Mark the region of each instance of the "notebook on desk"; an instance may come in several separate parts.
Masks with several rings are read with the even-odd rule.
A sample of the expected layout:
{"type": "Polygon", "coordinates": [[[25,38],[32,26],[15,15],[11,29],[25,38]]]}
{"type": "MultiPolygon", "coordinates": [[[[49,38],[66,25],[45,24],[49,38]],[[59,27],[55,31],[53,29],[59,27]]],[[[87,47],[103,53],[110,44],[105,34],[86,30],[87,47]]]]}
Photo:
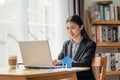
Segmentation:
{"type": "Polygon", "coordinates": [[[25,68],[40,69],[50,69],[57,68],[61,68],[61,66],[53,66],[51,52],[50,54],[50,49],[49,44],[47,40],[43,40],[45,41],[20,41],[19,44],[20,49],[22,58],[25,68]]]}

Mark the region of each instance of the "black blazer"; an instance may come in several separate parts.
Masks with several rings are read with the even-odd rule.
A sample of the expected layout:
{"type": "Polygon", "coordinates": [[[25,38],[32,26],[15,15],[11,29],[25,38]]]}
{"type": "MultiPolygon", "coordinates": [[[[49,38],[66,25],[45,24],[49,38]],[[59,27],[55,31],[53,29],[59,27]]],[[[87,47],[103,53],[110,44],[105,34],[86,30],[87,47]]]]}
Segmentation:
{"type": "MultiPolygon", "coordinates": [[[[84,37],[83,38],[80,43],[79,47],[76,54],[73,58],[72,66],[75,67],[91,67],[92,61],[92,59],[94,56],[96,48],[96,43],[92,41],[91,40],[84,37]]],[[[72,44],[71,40],[69,40],[65,42],[63,46],[63,48],[61,52],[58,57],[59,60],[63,59],[65,56],[70,56],[72,59],[72,44]]],[[[95,80],[94,76],[93,75],[92,68],[89,68],[91,69],[87,71],[77,72],[77,76],[78,80],[95,80]]]]}

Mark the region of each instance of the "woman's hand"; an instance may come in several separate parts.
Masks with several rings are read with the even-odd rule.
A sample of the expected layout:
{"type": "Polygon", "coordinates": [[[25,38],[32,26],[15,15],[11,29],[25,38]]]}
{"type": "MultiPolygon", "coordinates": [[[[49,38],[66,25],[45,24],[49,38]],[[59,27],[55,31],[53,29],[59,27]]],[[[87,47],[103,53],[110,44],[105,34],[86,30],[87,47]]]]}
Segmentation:
{"type": "Polygon", "coordinates": [[[60,60],[56,59],[54,60],[53,61],[53,65],[56,66],[63,64],[62,63],[60,60]]]}

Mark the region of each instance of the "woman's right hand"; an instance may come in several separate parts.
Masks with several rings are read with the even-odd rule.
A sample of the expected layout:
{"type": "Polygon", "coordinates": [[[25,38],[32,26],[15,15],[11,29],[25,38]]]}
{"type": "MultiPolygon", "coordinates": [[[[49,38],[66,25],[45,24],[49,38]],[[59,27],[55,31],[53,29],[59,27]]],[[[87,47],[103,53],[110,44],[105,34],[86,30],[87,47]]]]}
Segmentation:
{"type": "Polygon", "coordinates": [[[58,66],[62,64],[62,62],[60,60],[56,59],[54,61],[53,59],[53,64],[54,66],[58,66]]]}

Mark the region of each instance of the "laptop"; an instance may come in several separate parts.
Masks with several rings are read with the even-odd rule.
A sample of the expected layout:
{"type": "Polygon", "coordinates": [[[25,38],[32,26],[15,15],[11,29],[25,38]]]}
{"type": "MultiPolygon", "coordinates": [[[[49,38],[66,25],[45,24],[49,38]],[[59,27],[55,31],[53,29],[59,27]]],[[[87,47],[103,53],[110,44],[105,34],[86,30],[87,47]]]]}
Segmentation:
{"type": "Polygon", "coordinates": [[[20,49],[23,62],[23,63],[25,67],[25,68],[36,69],[55,69],[53,68],[57,69],[55,68],[61,68],[61,66],[53,66],[51,52],[50,54],[50,49],[49,45],[48,40],[43,40],[45,41],[20,41],[19,44],[20,49]]]}

